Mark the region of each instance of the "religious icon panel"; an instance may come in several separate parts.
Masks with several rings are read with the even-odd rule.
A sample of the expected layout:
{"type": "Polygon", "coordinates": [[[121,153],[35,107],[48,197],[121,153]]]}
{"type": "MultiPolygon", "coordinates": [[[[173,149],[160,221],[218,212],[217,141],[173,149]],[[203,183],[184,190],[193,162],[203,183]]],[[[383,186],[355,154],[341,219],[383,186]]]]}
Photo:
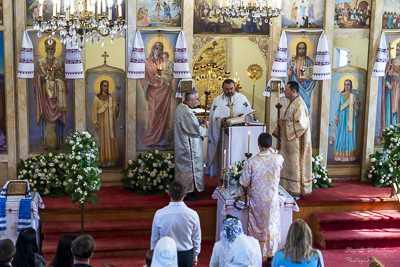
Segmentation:
{"type": "Polygon", "coordinates": [[[265,22],[265,20],[259,18],[255,18],[250,14],[249,18],[246,17],[242,18],[232,18],[221,12],[220,13],[218,8],[222,6],[226,7],[230,1],[228,0],[194,0],[194,8],[193,34],[223,34],[246,35],[268,35],[270,26],[269,21],[265,22]]]}
{"type": "MultiPolygon", "coordinates": [[[[40,11],[42,8],[43,20],[48,22],[56,14],[56,10],[54,7],[58,0],[43,0],[42,4],[37,0],[26,0],[25,4],[26,14],[26,26],[33,26],[34,22],[38,20],[40,11]]],[[[113,4],[112,11],[112,20],[117,20],[117,0],[112,0],[113,4]]],[[[61,5],[60,14],[65,16],[65,7],[64,5],[67,0],[63,0],[65,1],[61,1],[61,5]]],[[[125,0],[122,3],[122,16],[125,20],[125,0]]],[[[75,9],[77,13],[79,8],[80,1],[75,1],[75,9]]],[[[108,17],[108,7],[105,11],[105,13],[108,17]]],[[[97,9],[98,5],[95,5],[95,11],[97,14],[97,9]]],[[[107,3],[103,0],[102,3],[104,2],[103,6],[107,3]]],[[[106,1],[109,2],[109,0],[106,1]]]]}
{"type": "Polygon", "coordinates": [[[149,0],[137,0],[137,27],[156,27],[158,28],[163,27],[182,27],[182,1],[175,1],[149,0]]]}
{"type": "Polygon", "coordinates": [[[142,33],[142,36],[145,48],[145,78],[138,80],[137,101],[137,150],[147,150],[151,149],[166,150],[174,150],[174,138],[173,133],[174,125],[173,121],[175,109],[179,102],[175,97],[175,92],[176,87],[173,75],[174,50],[178,34],[166,34],[142,33]]]}
{"type": "Polygon", "coordinates": [[[334,69],[332,77],[330,101],[329,126],[329,143],[327,160],[329,164],[333,165],[342,164],[351,164],[360,163],[360,159],[363,139],[364,108],[366,81],[366,71],[360,68],[349,66],[334,69]]]}
{"type": "Polygon", "coordinates": [[[86,126],[88,130],[96,136],[99,149],[99,167],[107,167],[124,166],[125,144],[125,91],[125,85],[124,80],[125,74],[124,70],[110,66],[106,64],[86,70],[86,126]]]}
{"type": "Polygon", "coordinates": [[[40,153],[46,150],[53,149],[60,149],[66,137],[70,131],[74,129],[74,121],[73,80],[66,80],[64,66],[65,52],[65,48],[60,42],[58,36],[53,36],[51,44],[47,41],[48,36],[40,38],[34,33],[29,33],[34,49],[35,74],[33,79],[29,79],[28,86],[28,100],[29,110],[28,114],[29,124],[29,143],[30,153],[40,153]]]}
{"type": "Polygon", "coordinates": [[[6,102],[5,85],[4,64],[4,46],[3,31],[0,31],[0,154],[4,154],[7,153],[7,145],[6,132],[7,128],[6,117],[6,102]]]}
{"type": "Polygon", "coordinates": [[[335,9],[334,22],[335,28],[359,28],[369,29],[370,25],[371,11],[371,0],[365,0],[361,1],[355,0],[335,0],[335,9]]]}
{"type": "Polygon", "coordinates": [[[320,111],[320,91],[319,93],[320,83],[317,81],[313,80],[313,71],[317,47],[318,42],[320,35],[318,34],[287,34],[288,49],[287,72],[287,77],[283,79],[285,83],[289,81],[295,81],[299,83],[299,93],[305,102],[307,106],[310,118],[311,132],[312,147],[317,149],[318,145],[320,111]]]}
{"type": "Polygon", "coordinates": [[[398,124],[400,121],[400,112],[398,112],[400,105],[400,82],[399,84],[400,76],[400,34],[386,34],[387,47],[389,52],[389,59],[386,65],[384,77],[379,77],[378,86],[378,94],[376,118],[375,139],[375,145],[378,146],[384,145],[381,141],[383,129],[393,124],[398,124]]]}
{"type": "Polygon", "coordinates": [[[284,12],[282,16],[282,28],[323,28],[323,18],[325,1],[313,0],[287,0],[283,2],[282,8],[284,12]]]}
{"type": "Polygon", "coordinates": [[[397,0],[383,0],[383,4],[382,25],[382,29],[399,29],[400,27],[399,21],[400,17],[399,1],[397,0]]]}

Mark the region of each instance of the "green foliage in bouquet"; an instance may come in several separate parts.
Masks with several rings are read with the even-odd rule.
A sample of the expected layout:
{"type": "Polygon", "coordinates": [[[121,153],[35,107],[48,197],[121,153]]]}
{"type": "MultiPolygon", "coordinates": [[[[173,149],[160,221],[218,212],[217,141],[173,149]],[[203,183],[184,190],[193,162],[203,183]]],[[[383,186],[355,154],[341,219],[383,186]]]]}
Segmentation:
{"type": "Polygon", "coordinates": [[[325,165],[321,164],[322,159],[323,161],[323,156],[324,155],[320,154],[318,156],[312,157],[312,171],[313,185],[313,189],[324,188],[335,187],[333,186],[335,185],[331,184],[331,180],[328,175],[327,169],[325,165]]]}
{"type": "Polygon", "coordinates": [[[52,151],[47,154],[43,154],[23,160],[21,159],[17,167],[18,171],[18,176],[16,177],[20,180],[28,180],[32,192],[38,192],[42,196],[53,198],[57,198],[66,195],[65,189],[66,183],[65,175],[67,168],[65,154],[58,154],[54,151],[52,151]]]}
{"type": "Polygon", "coordinates": [[[244,166],[245,160],[243,160],[241,161],[235,162],[234,164],[229,166],[229,172],[227,174],[232,178],[237,181],[239,180],[242,174],[243,164],[244,166]]]}
{"type": "Polygon", "coordinates": [[[139,154],[136,160],[128,160],[128,167],[122,171],[124,173],[124,177],[122,180],[124,188],[132,190],[138,195],[147,195],[164,194],[168,192],[169,185],[174,179],[174,170],[175,166],[174,161],[174,156],[169,153],[160,153],[157,149],[153,153],[143,154],[139,154]]]}
{"type": "Polygon", "coordinates": [[[87,203],[92,204],[99,204],[98,202],[97,191],[100,190],[100,176],[101,170],[98,166],[98,157],[99,153],[96,141],[93,135],[86,131],[81,132],[77,131],[75,132],[71,132],[64,143],[64,147],[67,152],[66,163],[68,166],[66,173],[66,184],[65,189],[67,194],[73,203],[78,202],[81,206],[87,203]]]}

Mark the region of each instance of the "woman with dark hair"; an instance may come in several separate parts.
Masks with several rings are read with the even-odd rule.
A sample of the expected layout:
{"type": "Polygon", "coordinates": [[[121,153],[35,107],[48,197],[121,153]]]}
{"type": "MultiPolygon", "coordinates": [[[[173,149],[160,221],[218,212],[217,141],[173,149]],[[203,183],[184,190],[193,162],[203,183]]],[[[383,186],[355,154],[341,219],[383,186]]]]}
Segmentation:
{"type": "Polygon", "coordinates": [[[53,262],[48,266],[55,267],[69,267],[73,265],[73,256],[71,250],[71,244],[73,240],[77,238],[77,236],[73,234],[64,234],[60,239],[57,248],[55,256],[53,262]]]}
{"type": "Polygon", "coordinates": [[[22,230],[19,234],[16,244],[16,253],[12,262],[12,267],[44,267],[46,263],[45,259],[40,255],[38,255],[38,249],[35,229],[30,227],[22,230]]]}
{"type": "Polygon", "coordinates": [[[272,267],[284,266],[287,267],[303,266],[316,267],[324,267],[324,262],[320,251],[312,248],[312,234],[311,230],[305,221],[301,219],[296,219],[291,225],[288,233],[284,247],[275,254],[272,263],[272,267]]]}

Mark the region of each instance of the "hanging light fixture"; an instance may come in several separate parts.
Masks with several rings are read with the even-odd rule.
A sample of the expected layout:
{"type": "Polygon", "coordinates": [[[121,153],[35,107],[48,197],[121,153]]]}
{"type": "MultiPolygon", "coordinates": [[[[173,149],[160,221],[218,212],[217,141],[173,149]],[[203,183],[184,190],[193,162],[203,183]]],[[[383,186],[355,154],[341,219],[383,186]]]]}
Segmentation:
{"type": "Polygon", "coordinates": [[[275,18],[275,24],[278,24],[278,20],[277,17],[284,14],[284,12],[282,9],[282,0],[226,0],[228,5],[223,7],[222,0],[220,0],[220,6],[216,8],[216,13],[221,15],[221,23],[226,21],[232,24],[233,23],[232,19],[244,19],[242,23],[244,24],[248,21],[252,21],[261,25],[264,23],[269,23],[272,27],[273,23],[273,19],[275,18]]]}
{"type": "Polygon", "coordinates": [[[125,32],[127,27],[126,22],[123,18],[122,9],[122,0],[53,0],[53,13],[51,19],[45,22],[43,18],[44,0],[38,0],[39,17],[34,22],[34,29],[38,31],[37,35],[40,37],[44,34],[49,34],[49,42],[51,42],[51,37],[60,32],[60,42],[64,44],[79,45],[79,49],[84,49],[83,41],[89,42],[91,45],[100,44],[104,47],[104,37],[110,37],[112,44],[114,40],[114,37],[125,36],[125,32]],[[112,20],[112,8],[116,4],[117,16],[117,20],[112,20]]]}

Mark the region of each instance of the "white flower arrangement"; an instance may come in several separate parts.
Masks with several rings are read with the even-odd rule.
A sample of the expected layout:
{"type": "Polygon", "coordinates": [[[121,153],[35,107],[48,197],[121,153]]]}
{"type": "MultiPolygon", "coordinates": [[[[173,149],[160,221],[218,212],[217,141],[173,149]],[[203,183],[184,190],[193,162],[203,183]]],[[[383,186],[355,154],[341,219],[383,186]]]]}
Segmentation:
{"type": "Polygon", "coordinates": [[[313,189],[334,187],[334,185],[330,183],[332,182],[331,178],[329,178],[328,173],[326,166],[321,163],[323,159],[323,155],[319,154],[318,156],[312,157],[312,171],[313,185],[313,189]]]}
{"type": "Polygon", "coordinates": [[[175,166],[174,161],[174,155],[169,153],[161,154],[158,150],[154,150],[154,154],[151,152],[147,154],[139,154],[137,160],[128,160],[128,167],[122,171],[124,173],[123,184],[124,188],[129,189],[140,195],[145,195],[164,194],[168,192],[169,185],[174,179],[174,170],[175,166]]]}
{"type": "Polygon", "coordinates": [[[54,151],[52,151],[46,155],[42,154],[25,160],[21,160],[18,166],[18,174],[17,178],[21,180],[29,180],[31,191],[36,192],[43,196],[54,198],[57,198],[66,195],[65,188],[66,179],[65,176],[67,170],[66,168],[66,154],[58,154],[54,151]]]}
{"type": "Polygon", "coordinates": [[[77,131],[75,132],[71,132],[65,141],[64,146],[67,151],[67,155],[66,163],[71,167],[69,171],[66,175],[67,182],[65,188],[68,195],[73,203],[79,202],[80,206],[84,205],[85,203],[98,204],[97,191],[100,190],[100,176],[101,170],[98,166],[98,158],[99,152],[93,135],[86,131],[81,132],[77,131]]]}
{"type": "Polygon", "coordinates": [[[400,129],[399,125],[391,125],[383,130],[382,139],[384,143],[383,149],[381,151],[377,151],[373,154],[370,155],[370,159],[371,165],[370,169],[366,171],[365,175],[368,179],[368,182],[374,184],[375,187],[388,187],[392,186],[393,181],[392,180],[395,176],[395,182],[399,182],[398,176],[399,178],[400,170],[397,163],[400,161],[399,155],[400,151],[400,129]]]}

